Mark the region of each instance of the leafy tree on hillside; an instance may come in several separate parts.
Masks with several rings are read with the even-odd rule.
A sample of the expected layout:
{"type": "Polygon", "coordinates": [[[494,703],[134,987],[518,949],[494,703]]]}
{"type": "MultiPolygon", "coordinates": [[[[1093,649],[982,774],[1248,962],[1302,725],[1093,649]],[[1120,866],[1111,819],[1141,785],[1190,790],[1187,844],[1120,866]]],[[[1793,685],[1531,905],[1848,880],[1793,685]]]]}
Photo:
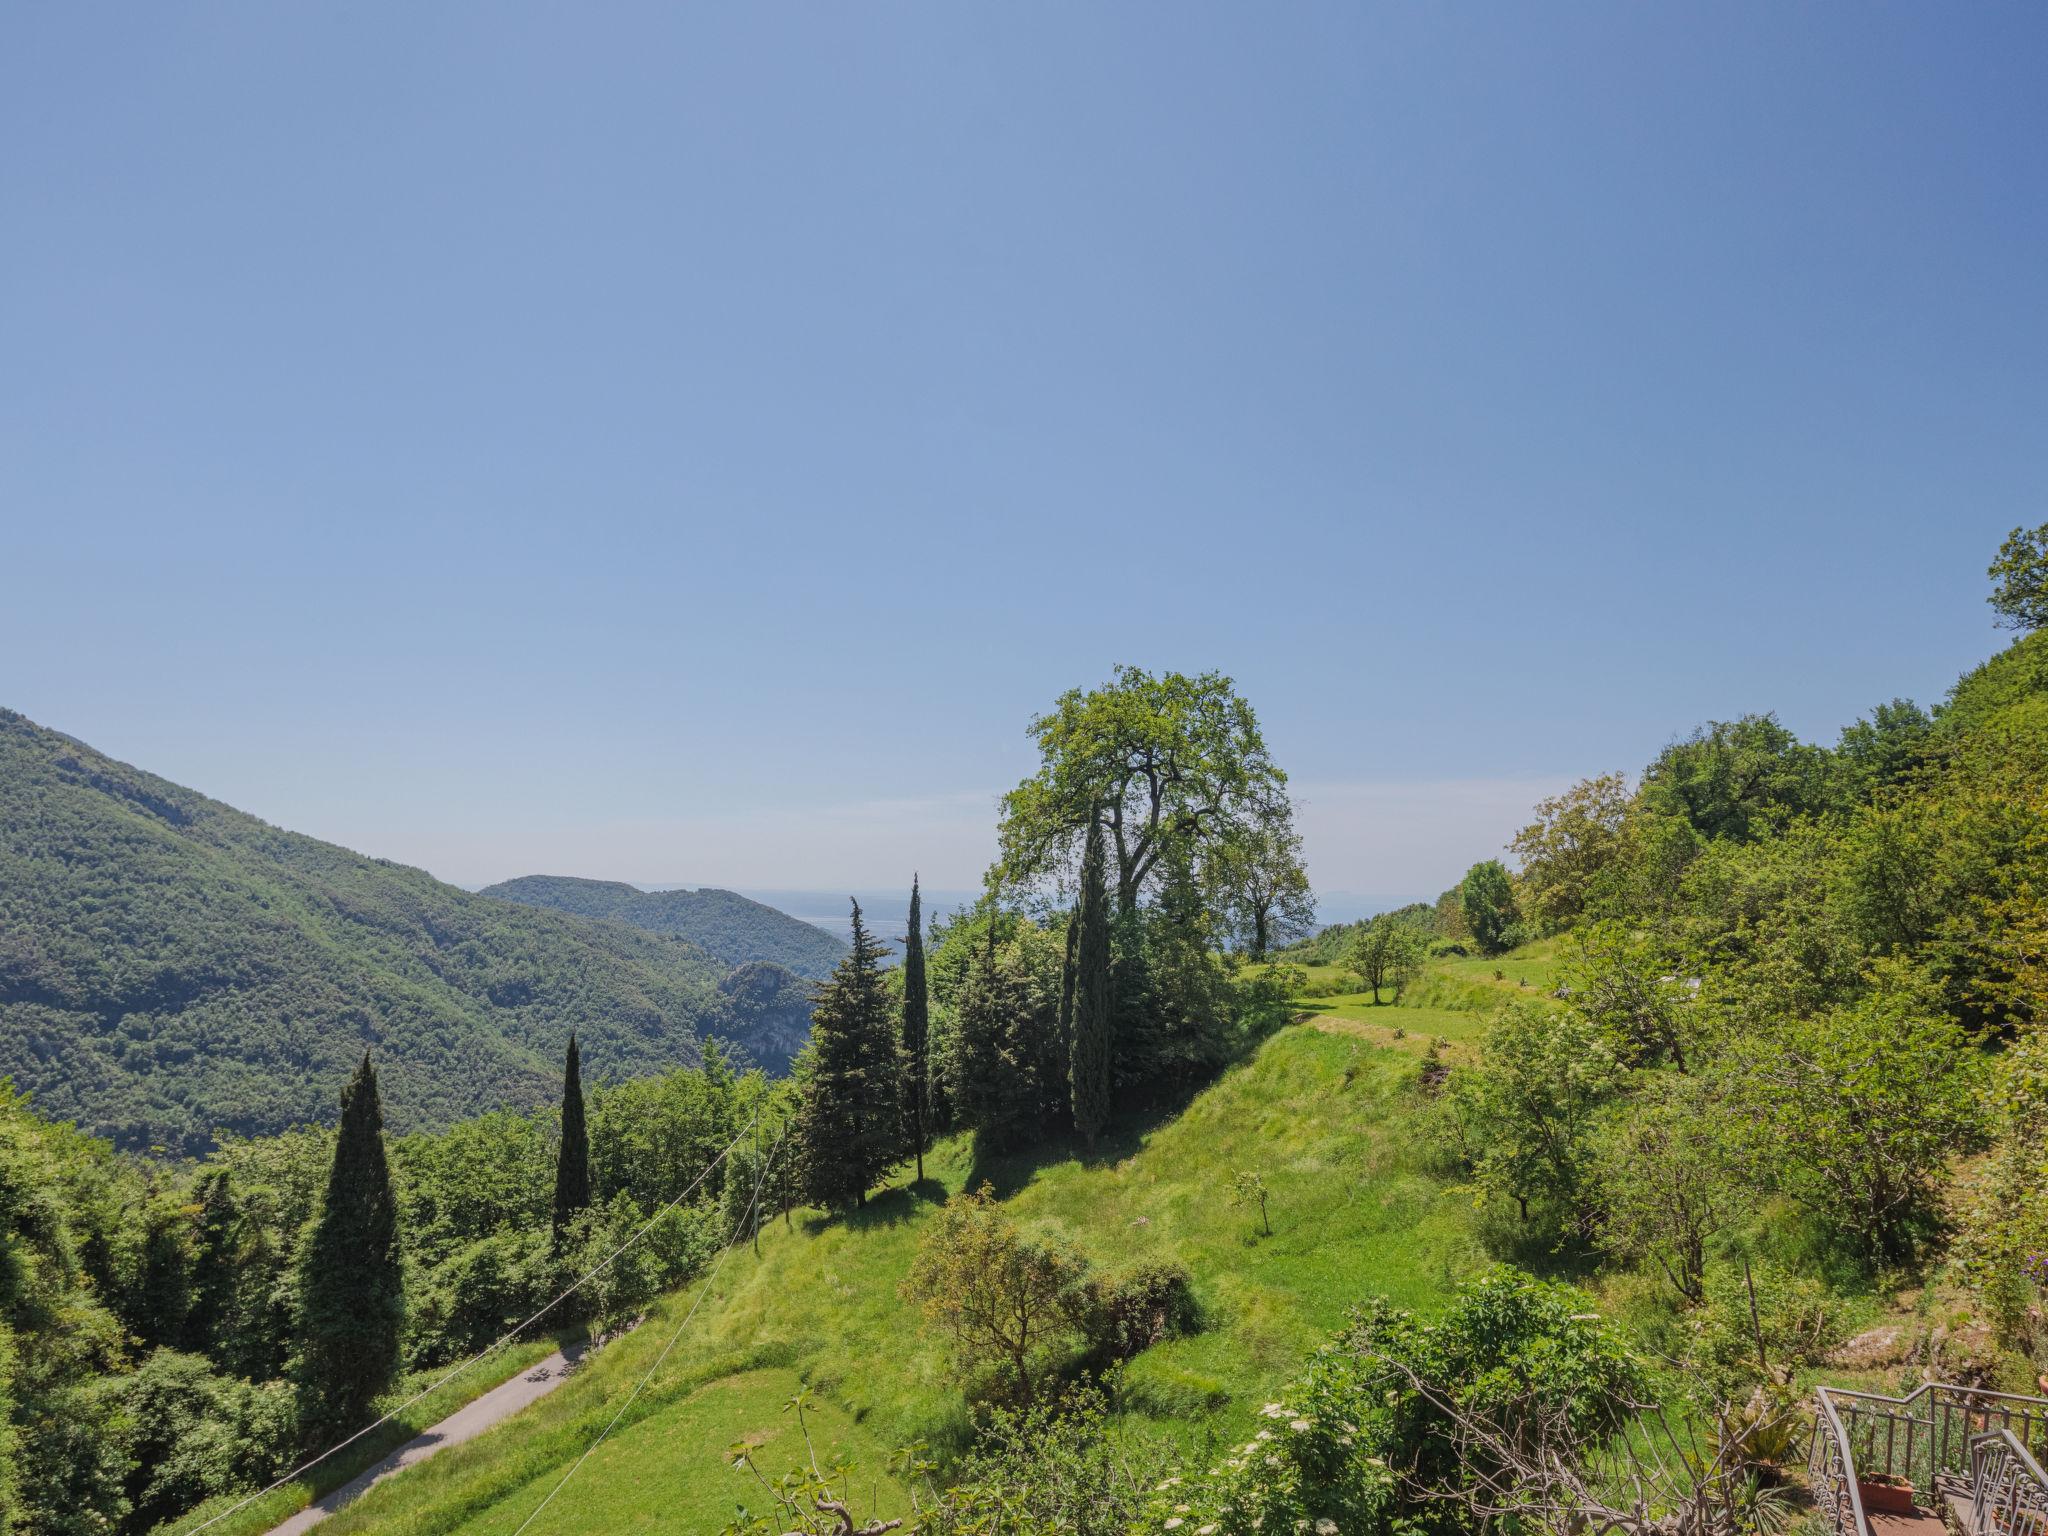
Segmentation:
{"type": "Polygon", "coordinates": [[[301,1432],[308,1447],[355,1432],[374,1418],[373,1401],[389,1386],[397,1368],[404,1300],[398,1238],[398,1208],[388,1168],[375,1070],[367,1053],[341,1095],[341,1115],[324,1201],[300,1259],[300,1347],[296,1371],[301,1432]]]}
{"type": "Polygon", "coordinates": [[[1475,865],[1468,871],[1460,885],[1460,898],[1467,926],[1483,952],[1493,955],[1513,946],[1518,913],[1511,877],[1499,860],[1487,860],[1475,865]]]}
{"type": "Polygon", "coordinates": [[[1202,869],[1225,849],[1270,836],[1273,857],[1284,858],[1292,828],[1285,774],[1271,760],[1251,707],[1220,673],[1153,675],[1137,667],[1119,666],[1109,684],[1091,691],[1071,690],[1029,727],[1040,756],[1040,769],[1005,796],[999,830],[1001,878],[1024,885],[1070,871],[1094,824],[1106,837],[1120,910],[1134,909],[1170,849],[1180,849],[1202,869]]]}
{"type": "Polygon", "coordinates": [[[1228,932],[1254,963],[1265,962],[1271,949],[1307,934],[1314,924],[1314,899],[1303,863],[1300,835],[1288,823],[1257,823],[1223,844],[1216,855],[1211,877],[1219,891],[1218,906],[1228,919],[1228,932]]]}
{"type": "Polygon", "coordinates": [[[556,1251],[560,1253],[567,1227],[591,1202],[590,1161],[584,1102],[581,1085],[579,1044],[572,1031],[567,1049],[560,1120],[560,1138],[552,1210],[552,1240],[556,1251]]]}
{"type": "Polygon", "coordinates": [[[2027,633],[2048,626],[2048,522],[2033,529],[2014,528],[1986,573],[1997,583],[1988,600],[1999,615],[1999,625],[2027,633]]]}
{"type": "Polygon", "coordinates": [[[953,1341],[956,1371],[964,1385],[1029,1405],[1039,1398],[1046,1375],[1077,1337],[1084,1299],[1079,1284],[1086,1266],[1068,1251],[1027,1241],[1005,1216],[986,1183],[978,1190],[961,1192],[942,1207],[927,1230],[901,1290],[953,1341]]]}
{"type": "Polygon", "coordinates": [[[1573,1013],[1525,1002],[1504,1007],[1487,1031],[1481,1061],[1451,1078],[1452,1130],[1481,1190],[1512,1201],[1524,1224],[1539,1218],[1556,1234],[1583,1230],[1587,1224],[1586,1179],[1601,1111],[1612,1101],[1623,1075],[1609,1043],[1595,1025],[1573,1013]]]}
{"type": "Polygon", "coordinates": [[[949,924],[933,959],[933,976],[941,982],[951,1036],[945,1077],[958,1122],[975,1133],[986,1148],[1011,1148],[1071,1125],[1070,1051],[1063,1047],[1057,1016],[1064,938],[988,902],[979,912],[949,924]]]}
{"type": "Polygon", "coordinates": [[[1927,712],[1910,700],[1901,698],[1876,706],[1868,716],[1843,729],[1833,756],[1833,771],[1839,787],[1838,798],[1850,803],[1867,802],[1879,792],[1900,785],[1922,761],[1934,734],[1934,722],[1927,712]]]}
{"type": "Polygon", "coordinates": [[[1548,931],[1570,925],[1586,911],[1599,879],[1620,854],[1622,834],[1631,799],[1625,774],[1611,773],[1580,781],[1569,789],[1537,804],[1534,821],[1517,832],[1511,846],[1520,864],[1520,879],[1530,918],[1548,931]]]}
{"type": "Polygon", "coordinates": [[[1379,1006],[1381,989],[1392,988],[1397,1000],[1420,970],[1427,955],[1428,938],[1418,924],[1392,913],[1382,913],[1357,930],[1347,961],[1373,993],[1373,1003],[1379,1006]]]}
{"type": "Polygon", "coordinates": [[[1074,917],[1077,928],[1071,1056],[1069,1070],[1072,1113],[1076,1130],[1091,1144],[1110,1119],[1116,1020],[1112,993],[1108,897],[1106,885],[1104,837],[1098,823],[1091,821],[1084,851],[1080,887],[1080,902],[1074,917]]]}
{"type": "Polygon", "coordinates": [[[924,1177],[924,1155],[932,1141],[930,1023],[928,986],[919,884],[914,876],[907,921],[903,964],[902,1039],[905,1116],[909,1144],[917,1159],[917,1178],[921,1183],[924,1177]]]}
{"type": "Polygon", "coordinates": [[[1731,722],[1714,722],[1667,748],[1644,772],[1641,794],[1650,811],[1682,820],[1703,840],[1749,841],[1780,828],[1794,818],[1826,809],[1828,781],[1828,753],[1802,742],[1772,714],[1750,714],[1731,722]]]}
{"type": "Polygon", "coordinates": [[[1983,1131],[1977,1062],[1953,1021],[1923,1015],[1908,996],[1880,993],[1824,1016],[1785,1022],[1776,1032],[1772,1049],[1738,1053],[1728,1064],[1731,1099],[1748,1142],[1746,1150],[1756,1181],[1776,1186],[1852,1237],[1872,1262],[1895,1262],[1908,1256],[1932,1220],[1946,1161],[1977,1143],[1983,1131]]]}
{"type": "Polygon", "coordinates": [[[1746,1191],[1731,1169],[1723,1109],[1700,1079],[1659,1075],[1596,1138],[1590,1182],[1599,1210],[1595,1225],[1599,1242],[1611,1253],[1628,1261],[1653,1263],[1683,1299],[1694,1306],[1705,1300],[1710,1243],[1746,1210],[1746,1191]]]}
{"type": "Polygon", "coordinates": [[[806,1185],[811,1200],[829,1209],[841,1210],[865,1204],[866,1194],[904,1150],[901,1128],[902,1095],[898,1035],[882,966],[885,948],[866,928],[858,902],[852,903],[851,948],[821,991],[813,1016],[812,1063],[797,1123],[806,1185]]]}

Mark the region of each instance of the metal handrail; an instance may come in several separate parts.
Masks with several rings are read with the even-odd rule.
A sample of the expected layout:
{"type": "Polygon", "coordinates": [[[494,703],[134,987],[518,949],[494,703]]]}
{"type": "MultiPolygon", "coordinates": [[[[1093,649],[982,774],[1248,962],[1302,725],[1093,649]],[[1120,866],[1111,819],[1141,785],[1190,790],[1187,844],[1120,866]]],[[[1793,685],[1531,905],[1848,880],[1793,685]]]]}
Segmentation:
{"type": "MultiPolygon", "coordinates": [[[[1850,1440],[1826,1388],[1822,1387],[1817,1394],[1819,1409],[1816,1426],[1816,1439],[1810,1463],[1822,1455],[1819,1437],[1825,1433],[1831,1442],[1844,1486],[1850,1519],[1847,1528],[1848,1536],[1865,1536],[1871,1529],[1864,1509],[1850,1440]]],[[[1844,1529],[1838,1502],[1841,1496],[1830,1487],[1825,1496],[1838,1536],[1842,1536],[1844,1529]]]]}
{"type": "Polygon", "coordinates": [[[1902,1397],[1823,1386],[1816,1388],[1817,1411],[1814,1440],[1809,1456],[1809,1480],[1838,1536],[1868,1536],[1871,1529],[1861,1494],[1856,1432],[1862,1432],[1880,1472],[1914,1479],[1920,1470],[1916,1449],[1925,1456],[1929,1497],[1945,1488],[1970,1495],[1975,1536],[2048,1536],[2048,1483],[2024,1436],[2039,1434],[2048,1439],[2048,1399],[1931,1382],[1902,1397]],[[2012,1486],[2006,1525],[1993,1527],[1999,1513],[1994,1488],[2009,1481],[2012,1486]],[[2040,1492],[2021,1501],[2021,1480],[2040,1492]],[[1903,1469],[1898,1437],[1904,1428],[1903,1469]],[[2023,1433],[2012,1431],[2016,1419],[2023,1433]]]}
{"type": "Polygon", "coordinates": [[[2019,1519],[2023,1506],[2029,1518],[2029,1526],[2035,1533],[2048,1528],[2048,1476],[2023,1442],[2008,1429],[2002,1428],[1971,1437],[1972,1496],[1971,1513],[1972,1531],[1982,1536],[1997,1529],[2020,1534],[2019,1519]],[[2005,1477],[1986,1475],[1993,1457],[2013,1464],[2018,1474],[2010,1479],[2010,1491],[2001,1520],[1992,1506],[1995,1494],[2006,1481],[2005,1477]],[[2022,1478],[2032,1484],[2034,1497],[2022,1505],[2021,1490],[2022,1478]]]}

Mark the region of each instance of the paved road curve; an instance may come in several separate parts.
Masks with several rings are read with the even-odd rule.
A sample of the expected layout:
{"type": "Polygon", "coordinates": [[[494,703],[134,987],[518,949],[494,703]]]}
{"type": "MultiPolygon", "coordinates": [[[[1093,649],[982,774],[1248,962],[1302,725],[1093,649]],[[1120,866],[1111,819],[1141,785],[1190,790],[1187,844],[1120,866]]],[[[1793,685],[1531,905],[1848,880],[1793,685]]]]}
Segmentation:
{"type": "Polygon", "coordinates": [[[267,1536],[299,1536],[358,1498],[373,1485],[445,1449],[469,1440],[563,1384],[590,1346],[580,1342],[558,1352],[480,1396],[372,1466],[368,1470],[273,1528],[267,1536]]]}

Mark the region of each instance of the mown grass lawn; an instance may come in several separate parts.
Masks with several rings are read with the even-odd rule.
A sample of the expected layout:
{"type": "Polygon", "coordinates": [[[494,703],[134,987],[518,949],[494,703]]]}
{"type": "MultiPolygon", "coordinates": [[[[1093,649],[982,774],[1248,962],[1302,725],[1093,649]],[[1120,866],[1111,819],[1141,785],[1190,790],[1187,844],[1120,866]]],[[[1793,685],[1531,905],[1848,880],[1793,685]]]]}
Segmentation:
{"type": "MultiPolygon", "coordinates": [[[[970,1421],[941,1346],[898,1292],[927,1217],[948,1194],[986,1179],[1004,1196],[1010,1216],[1035,1236],[1068,1243],[1106,1270],[1146,1261],[1176,1261],[1191,1270],[1209,1322],[1201,1334],[1155,1347],[1128,1367],[1124,1409],[1132,1427],[1186,1444],[1248,1428],[1258,1406],[1370,1295],[1430,1311],[1480,1259],[1468,1202],[1425,1170],[1415,1135],[1416,1057],[1312,1027],[1286,1028],[1170,1121],[1131,1128],[1093,1151],[1066,1146],[977,1163],[969,1138],[951,1139],[928,1158],[924,1185],[902,1181],[844,1220],[802,1216],[764,1231],[760,1255],[737,1249],[642,1400],[532,1530],[718,1529],[745,1488],[722,1456],[732,1441],[771,1422],[770,1399],[806,1381],[828,1410],[828,1434],[856,1459],[867,1482],[881,1478],[889,1451],[916,1441],[944,1456],[964,1446],[970,1421]],[[1259,1232],[1256,1212],[1230,1203],[1232,1175],[1257,1170],[1270,1188],[1271,1237],[1259,1232]],[[718,1510],[708,1524],[679,1513],[718,1510]]],[[[507,1536],[617,1409],[687,1310],[695,1286],[665,1300],[643,1326],[601,1352],[579,1377],[505,1425],[380,1487],[337,1518],[328,1530],[507,1536]]],[[[901,1493],[882,1480],[880,1494],[901,1514],[901,1493]]]]}

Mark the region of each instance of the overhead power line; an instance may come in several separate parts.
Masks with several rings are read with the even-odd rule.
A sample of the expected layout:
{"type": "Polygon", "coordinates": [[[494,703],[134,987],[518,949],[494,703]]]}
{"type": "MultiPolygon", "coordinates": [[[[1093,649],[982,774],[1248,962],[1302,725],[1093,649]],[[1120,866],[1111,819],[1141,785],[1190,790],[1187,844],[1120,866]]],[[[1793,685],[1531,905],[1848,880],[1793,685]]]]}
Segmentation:
{"type": "Polygon", "coordinates": [[[682,1336],[715,1282],[724,1262],[757,1214],[761,1195],[769,1171],[787,1135],[786,1129],[771,1148],[758,1171],[754,1190],[744,1213],[739,1217],[691,1306],[626,1399],[582,1454],[514,1532],[512,1536],[522,1536],[600,1446],[640,1396],[682,1336]]]}
{"type": "Polygon", "coordinates": [[[522,1332],[607,1269],[625,1252],[648,1234],[659,1220],[686,1200],[760,1122],[758,1108],[752,1120],[706,1165],[685,1189],[655,1211],[646,1221],[599,1262],[544,1305],[479,1352],[457,1365],[442,1377],[353,1434],[293,1467],[279,1478],[213,1516],[184,1530],[179,1536],[195,1536],[290,1483],[343,1450],[387,1424],[517,1338],[522,1332]]]}

